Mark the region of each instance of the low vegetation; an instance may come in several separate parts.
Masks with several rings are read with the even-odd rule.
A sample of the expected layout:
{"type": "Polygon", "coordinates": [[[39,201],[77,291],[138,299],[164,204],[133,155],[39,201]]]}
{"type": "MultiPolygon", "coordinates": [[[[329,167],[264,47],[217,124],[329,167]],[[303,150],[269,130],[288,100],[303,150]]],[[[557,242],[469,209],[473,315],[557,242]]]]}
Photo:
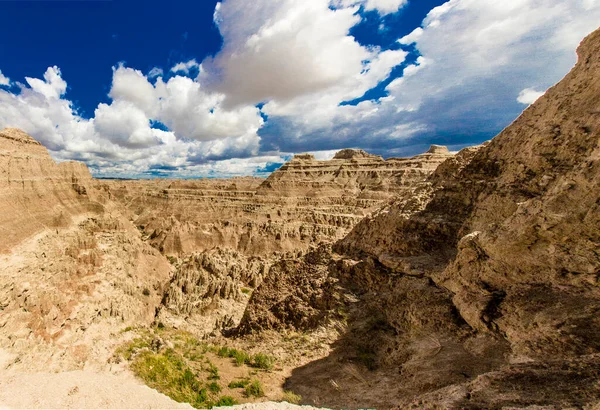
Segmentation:
{"type": "MultiPolygon", "coordinates": [[[[265,396],[265,390],[259,376],[273,369],[275,362],[273,357],[262,353],[250,354],[242,350],[229,347],[217,346],[202,342],[189,333],[158,326],[152,329],[127,329],[135,332],[136,337],[116,350],[114,357],[116,361],[124,360],[128,362],[133,372],[147,385],[179,402],[186,402],[197,408],[209,408],[237,404],[238,400],[245,401],[252,401],[265,396]],[[227,379],[231,380],[232,367],[228,368],[226,380],[222,381],[221,367],[225,366],[224,359],[232,359],[233,368],[240,367],[238,378],[227,383],[227,379]],[[254,376],[251,381],[249,375],[254,376]]],[[[290,399],[285,400],[291,403],[290,399]]]]}
{"type": "Polygon", "coordinates": [[[233,348],[221,347],[217,353],[220,357],[233,358],[236,365],[240,366],[244,364],[256,368],[266,370],[272,370],[275,362],[275,359],[271,356],[262,353],[258,353],[254,355],[250,355],[243,351],[233,348]]]}
{"type": "Polygon", "coordinates": [[[296,394],[291,391],[284,391],[281,401],[286,402],[292,404],[301,404],[302,398],[301,396],[296,394]]]}
{"type": "Polygon", "coordinates": [[[262,385],[260,381],[255,379],[250,382],[245,388],[244,392],[245,392],[246,397],[254,397],[259,398],[264,396],[264,390],[262,385]]]}

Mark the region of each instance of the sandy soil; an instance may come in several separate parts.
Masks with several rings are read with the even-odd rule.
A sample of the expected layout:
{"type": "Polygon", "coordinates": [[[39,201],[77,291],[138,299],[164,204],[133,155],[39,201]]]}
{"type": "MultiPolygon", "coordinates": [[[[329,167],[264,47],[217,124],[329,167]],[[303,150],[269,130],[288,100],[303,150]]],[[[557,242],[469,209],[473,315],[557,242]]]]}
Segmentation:
{"type": "Polygon", "coordinates": [[[180,404],[146,386],[141,384],[132,377],[125,374],[117,376],[110,374],[101,374],[85,371],[75,371],[63,373],[39,373],[35,374],[13,373],[4,373],[0,375],[0,409],[20,409],[24,408],[33,409],[94,409],[98,408],[109,409],[193,409],[187,404],[180,404]]]}

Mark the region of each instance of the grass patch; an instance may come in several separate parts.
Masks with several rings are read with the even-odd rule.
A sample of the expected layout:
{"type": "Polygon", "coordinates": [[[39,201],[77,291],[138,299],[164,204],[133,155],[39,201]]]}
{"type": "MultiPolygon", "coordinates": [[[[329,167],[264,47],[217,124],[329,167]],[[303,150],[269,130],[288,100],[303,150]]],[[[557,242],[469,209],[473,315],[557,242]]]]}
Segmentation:
{"type": "Polygon", "coordinates": [[[218,393],[221,392],[222,388],[221,387],[218,383],[213,381],[214,382],[209,383],[207,387],[208,387],[208,390],[214,393],[218,393]]]}
{"type": "Polygon", "coordinates": [[[281,401],[283,401],[292,404],[300,404],[302,400],[302,398],[300,395],[296,394],[291,391],[284,391],[281,401]]]}
{"type": "Polygon", "coordinates": [[[133,341],[126,345],[119,348],[115,353],[116,356],[121,357],[129,362],[131,360],[133,355],[138,351],[144,349],[149,349],[151,344],[151,340],[146,337],[140,337],[133,340],[133,341]]]}
{"type": "Polygon", "coordinates": [[[274,357],[261,353],[251,355],[242,350],[209,344],[200,340],[187,332],[164,327],[156,326],[152,328],[130,328],[126,330],[136,332],[138,337],[115,350],[114,358],[119,361],[126,360],[134,374],[147,385],[168,396],[178,402],[190,403],[194,408],[209,408],[237,404],[233,397],[220,395],[225,387],[220,384],[219,368],[210,360],[216,356],[229,359],[237,366],[249,366],[238,371],[237,379],[228,384],[229,389],[241,389],[240,393],[249,399],[264,397],[265,393],[259,377],[263,371],[272,369],[275,362],[274,357]]]}
{"type": "Polygon", "coordinates": [[[207,361],[208,366],[207,370],[209,374],[208,380],[220,380],[219,369],[214,364],[209,361],[207,361]]]}
{"type": "Polygon", "coordinates": [[[243,294],[249,295],[252,291],[251,289],[247,288],[242,288],[241,291],[243,294]]]}
{"type": "Polygon", "coordinates": [[[215,407],[226,406],[232,406],[238,404],[236,400],[233,397],[229,396],[223,396],[221,397],[220,397],[219,401],[214,404],[215,407]]]}
{"type": "Polygon", "coordinates": [[[259,380],[254,379],[256,380],[251,381],[246,387],[244,391],[246,397],[255,397],[257,398],[264,397],[264,390],[262,385],[259,380]]]}
{"type": "Polygon", "coordinates": [[[249,366],[265,370],[270,370],[273,368],[275,361],[274,357],[261,353],[251,355],[241,350],[226,347],[222,347],[217,350],[217,355],[224,358],[233,358],[236,365],[241,366],[245,364],[249,366]]]}
{"type": "Polygon", "coordinates": [[[149,386],[179,402],[187,402],[196,407],[202,407],[207,405],[208,398],[206,390],[203,389],[200,382],[193,372],[177,354],[169,348],[164,354],[158,354],[148,351],[143,352],[136,358],[132,364],[132,370],[139,377],[149,386]]]}
{"type": "Polygon", "coordinates": [[[242,380],[234,381],[230,382],[228,386],[230,389],[239,388],[245,388],[250,384],[250,380],[248,379],[244,379],[242,380]]]}
{"type": "Polygon", "coordinates": [[[251,366],[254,367],[266,370],[270,370],[273,368],[275,360],[274,357],[270,356],[261,353],[257,353],[259,354],[254,355],[252,359],[251,366]]]}
{"type": "Polygon", "coordinates": [[[237,350],[235,353],[234,358],[236,366],[241,366],[244,364],[248,364],[250,361],[250,357],[246,352],[237,350]]]}

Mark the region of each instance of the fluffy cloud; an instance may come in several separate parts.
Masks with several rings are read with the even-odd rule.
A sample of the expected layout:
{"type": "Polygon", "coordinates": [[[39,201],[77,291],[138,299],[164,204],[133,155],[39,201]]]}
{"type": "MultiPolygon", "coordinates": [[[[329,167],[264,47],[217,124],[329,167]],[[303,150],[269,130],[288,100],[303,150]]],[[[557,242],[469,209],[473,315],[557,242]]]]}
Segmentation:
{"type": "Polygon", "coordinates": [[[181,72],[187,74],[189,74],[191,69],[195,68],[201,71],[201,65],[197,63],[196,59],[192,59],[186,62],[181,62],[172,67],[171,70],[172,72],[177,73],[181,72]]]}
{"type": "Polygon", "coordinates": [[[0,127],[9,126],[22,128],[48,147],[57,160],[75,159],[85,161],[96,175],[148,177],[158,175],[186,176],[213,175],[211,167],[226,175],[219,163],[221,159],[241,158],[239,164],[245,164],[244,172],[257,173],[266,166],[267,161],[252,161],[242,159],[258,154],[260,140],[257,133],[263,122],[258,109],[252,106],[230,111],[221,109],[222,95],[205,93],[197,82],[186,77],[174,76],[166,83],[159,77],[154,85],[141,72],[120,65],[113,70],[113,85],[109,94],[113,101],[109,104],[99,104],[92,119],[80,118],[71,102],[64,97],[67,86],[57,67],[49,67],[43,79],[27,78],[28,86],[20,84],[21,90],[19,95],[0,89],[0,127]],[[169,125],[169,132],[152,125],[158,122],[169,125]]]}
{"type": "Polygon", "coordinates": [[[147,74],[122,64],[114,67],[109,104],[99,104],[92,118],[81,118],[66,94],[68,87],[58,67],[49,67],[42,78],[26,78],[26,84],[12,83],[0,73],[0,86],[18,85],[19,93],[0,88],[0,125],[21,127],[50,148],[57,159],[83,159],[98,176],[228,176],[240,174],[262,174],[295,152],[315,151],[319,158],[330,158],[338,148],[361,147],[387,156],[418,153],[431,142],[448,142],[453,149],[489,138],[513,119],[524,108],[568,71],[575,61],[576,44],[600,22],[600,0],[452,0],[430,11],[422,26],[401,39],[390,49],[362,45],[349,33],[362,19],[363,11],[377,11],[380,16],[397,12],[406,4],[406,0],[254,0],[226,0],[216,7],[214,18],[223,36],[223,49],[213,58],[180,62],[166,72],[156,67],[147,74]],[[386,88],[387,96],[362,100],[375,87],[386,88]],[[403,76],[392,80],[390,76],[403,64],[403,76]]]}
{"type": "Polygon", "coordinates": [[[324,92],[361,73],[365,68],[365,62],[377,58],[378,52],[362,46],[349,35],[349,30],[361,20],[356,7],[351,7],[331,10],[329,0],[315,0],[308,2],[301,0],[284,0],[276,2],[264,0],[249,2],[242,0],[227,0],[218,8],[217,19],[224,41],[224,47],[214,60],[208,62],[204,79],[213,74],[218,81],[215,88],[227,96],[227,102],[231,105],[252,104],[273,100],[287,102],[298,97],[317,92],[324,92]]]}
{"type": "Polygon", "coordinates": [[[544,92],[540,92],[535,90],[536,89],[529,88],[522,90],[517,98],[517,101],[522,104],[527,105],[533,104],[538,99],[543,95],[544,95],[544,92]]]}
{"type": "MultiPolygon", "coordinates": [[[[575,49],[582,38],[596,28],[600,19],[600,0],[513,0],[500,2],[488,0],[451,0],[429,13],[422,26],[399,40],[405,50],[421,55],[415,63],[407,66],[402,77],[396,79],[387,86],[388,96],[377,100],[364,101],[355,106],[332,104],[336,99],[327,92],[282,102],[276,99],[262,108],[269,116],[269,122],[261,132],[264,144],[287,151],[294,151],[301,147],[305,149],[333,149],[345,146],[360,146],[385,155],[413,154],[425,149],[430,142],[445,143],[456,146],[472,144],[491,138],[519,114],[523,106],[514,98],[526,89],[545,90],[563,77],[575,62],[575,49]],[[278,137],[285,132],[287,139],[278,137]]],[[[534,95],[528,93],[519,99],[530,103],[534,95]]]]}
{"type": "Polygon", "coordinates": [[[55,66],[48,68],[44,75],[44,80],[34,78],[26,77],[26,80],[32,90],[50,99],[52,98],[57,99],[61,97],[66,92],[67,86],[66,82],[62,79],[60,69],[55,66]]]}
{"type": "Polygon", "coordinates": [[[10,79],[2,74],[2,72],[0,69],[0,86],[9,86],[10,84],[10,79]]]}
{"type": "Polygon", "coordinates": [[[339,7],[348,7],[358,5],[363,5],[366,11],[378,11],[381,15],[385,15],[399,11],[402,7],[408,3],[408,0],[337,0],[332,2],[339,7]]]}
{"type": "Polygon", "coordinates": [[[151,69],[148,74],[148,78],[154,78],[165,75],[164,74],[164,70],[158,67],[155,67],[151,69]]]}

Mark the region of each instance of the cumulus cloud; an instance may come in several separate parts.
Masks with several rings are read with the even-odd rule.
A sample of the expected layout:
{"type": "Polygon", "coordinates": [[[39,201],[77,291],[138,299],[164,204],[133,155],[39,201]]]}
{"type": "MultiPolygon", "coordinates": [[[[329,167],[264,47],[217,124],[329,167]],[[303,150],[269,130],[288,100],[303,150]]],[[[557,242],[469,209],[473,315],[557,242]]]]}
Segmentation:
{"type": "Polygon", "coordinates": [[[449,142],[452,150],[490,138],[513,119],[545,89],[562,78],[575,61],[576,44],[600,22],[599,0],[451,0],[429,12],[421,27],[401,39],[390,49],[362,45],[349,33],[362,19],[363,11],[377,11],[380,16],[399,11],[407,2],[402,0],[262,0],[226,0],[216,6],[214,18],[223,37],[223,49],[215,56],[200,62],[194,59],[176,64],[166,73],[158,67],[146,73],[120,64],[114,67],[109,103],[99,104],[92,118],[82,118],[66,95],[68,87],[58,67],[49,67],[42,78],[25,78],[26,84],[11,82],[0,73],[0,85],[17,85],[19,93],[0,88],[0,125],[21,127],[50,148],[57,159],[83,159],[98,176],[225,176],[263,173],[295,152],[316,152],[319,158],[330,158],[338,148],[358,147],[389,156],[412,154],[425,149],[430,142],[449,142]],[[387,95],[364,99],[374,87],[386,88],[387,95]],[[403,76],[392,80],[391,75],[401,67],[403,76]]]}
{"type": "Polygon", "coordinates": [[[155,67],[151,69],[148,74],[148,78],[154,78],[165,75],[164,74],[164,70],[158,67],[155,67]]]}
{"type": "Polygon", "coordinates": [[[219,28],[224,38],[224,47],[214,60],[208,62],[206,76],[213,73],[218,82],[215,88],[227,96],[227,102],[232,105],[251,104],[272,100],[287,102],[297,97],[331,88],[362,72],[364,68],[364,62],[376,57],[378,53],[362,46],[349,35],[349,30],[361,20],[354,7],[331,10],[329,0],[315,0],[308,2],[301,0],[284,0],[276,2],[264,0],[249,2],[242,0],[225,0],[218,10],[219,28]]]}
{"type": "Polygon", "coordinates": [[[66,82],[62,79],[60,69],[55,66],[48,68],[44,75],[44,80],[34,78],[26,77],[26,80],[32,90],[48,98],[59,98],[66,92],[67,86],[66,82]]]}
{"type": "Polygon", "coordinates": [[[10,79],[2,74],[2,72],[0,69],[0,86],[9,86],[10,84],[10,79]]]}
{"type": "Polygon", "coordinates": [[[358,5],[363,5],[366,11],[372,11],[374,10],[378,12],[382,15],[386,15],[388,14],[397,12],[404,6],[408,3],[408,0],[335,0],[334,3],[339,7],[348,7],[358,5]]]}
{"type": "Polygon", "coordinates": [[[177,64],[171,68],[171,72],[177,73],[179,72],[187,74],[189,74],[191,69],[195,68],[199,69],[201,72],[201,64],[198,64],[196,60],[192,59],[186,62],[181,62],[177,64]]]}
{"type": "Polygon", "coordinates": [[[537,91],[534,89],[530,88],[526,88],[520,92],[518,98],[517,96],[517,101],[522,104],[526,105],[530,105],[532,104],[545,94],[545,92],[541,92],[537,91]]]}
{"type": "Polygon", "coordinates": [[[290,102],[270,101],[263,109],[269,116],[269,122],[261,132],[264,144],[284,150],[339,148],[345,146],[360,146],[385,155],[413,154],[425,149],[429,143],[474,144],[490,138],[513,120],[523,109],[515,97],[535,83],[538,89],[545,89],[559,81],[575,63],[575,49],[582,38],[596,28],[600,19],[600,2],[589,0],[516,0],[511,1],[451,0],[429,12],[421,27],[398,41],[408,51],[416,50],[419,56],[415,63],[407,66],[402,77],[394,80],[387,87],[388,96],[376,100],[364,101],[355,106],[330,104],[327,93],[296,98],[290,102]],[[277,137],[285,131],[286,139],[277,137]]]}

